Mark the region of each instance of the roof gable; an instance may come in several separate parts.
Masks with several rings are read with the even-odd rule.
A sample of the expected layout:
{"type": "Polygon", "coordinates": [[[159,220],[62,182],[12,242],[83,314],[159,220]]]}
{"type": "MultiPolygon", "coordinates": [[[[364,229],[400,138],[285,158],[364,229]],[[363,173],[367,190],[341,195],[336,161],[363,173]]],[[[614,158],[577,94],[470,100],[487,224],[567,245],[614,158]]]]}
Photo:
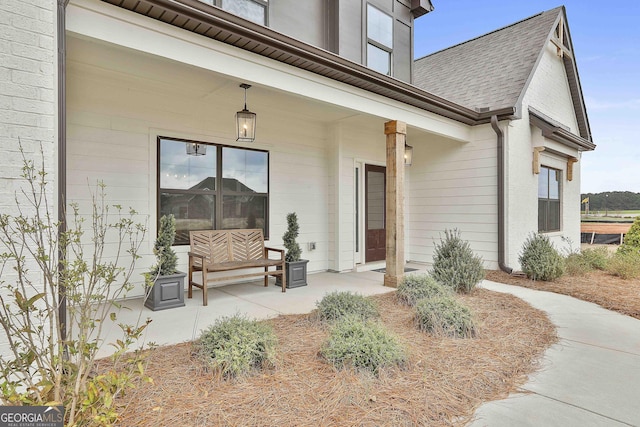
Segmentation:
{"type": "Polygon", "coordinates": [[[547,44],[551,41],[556,45],[565,65],[579,129],[580,136],[590,141],[591,136],[572,46],[567,25],[564,7],[559,7],[531,17],[487,34],[418,59],[414,63],[414,85],[448,100],[478,111],[492,110],[511,107],[520,110],[522,99],[547,44]]]}

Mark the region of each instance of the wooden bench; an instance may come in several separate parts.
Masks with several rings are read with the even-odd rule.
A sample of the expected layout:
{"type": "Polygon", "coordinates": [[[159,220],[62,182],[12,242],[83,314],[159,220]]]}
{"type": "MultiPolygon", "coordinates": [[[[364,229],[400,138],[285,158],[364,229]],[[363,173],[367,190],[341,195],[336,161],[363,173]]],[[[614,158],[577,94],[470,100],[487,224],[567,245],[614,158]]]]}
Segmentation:
{"type": "Polygon", "coordinates": [[[192,298],[192,290],[194,286],[203,290],[203,306],[208,305],[207,288],[208,283],[231,279],[235,279],[259,276],[264,276],[264,287],[268,286],[268,276],[280,276],[282,280],[282,292],[286,291],[285,250],[265,247],[262,229],[237,229],[235,230],[206,230],[190,232],[189,270],[188,275],[188,298],[192,298]],[[226,275],[222,273],[243,269],[255,269],[261,267],[265,270],[239,275],[226,275]],[[193,274],[196,270],[202,272],[202,285],[193,281],[193,274]],[[275,252],[279,254],[279,259],[269,259],[269,252],[275,252]],[[209,279],[209,273],[220,273],[209,279]],[[281,269],[269,270],[269,267],[277,267],[281,269]]]}

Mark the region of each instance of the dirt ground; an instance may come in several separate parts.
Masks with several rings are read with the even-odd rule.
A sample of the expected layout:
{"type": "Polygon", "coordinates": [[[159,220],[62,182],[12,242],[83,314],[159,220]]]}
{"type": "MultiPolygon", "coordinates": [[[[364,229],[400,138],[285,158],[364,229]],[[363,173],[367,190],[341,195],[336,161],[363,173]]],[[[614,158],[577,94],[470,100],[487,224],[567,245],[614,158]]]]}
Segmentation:
{"type": "Polygon", "coordinates": [[[536,367],[545,349],[557,340],[555,329],[546,315],[513,296],[480,289],[460,299],[472,309],[479,326],[479,336],[469,339],[456,339],[433,336],[419,331],[414,324],[412,308],[400,304],[393,293],[375,297],[385,326],[396,334],[408,351],[409,360],[405,367],[382,370],[379,377],[352,370],[336,370],[318,355],[328,330],[308,315],[282,316],[267,322],[273,326],[279,339],[277,364],[244,379],[226,380],[207,370],[192,356],[192,343],[159,348],[150,354],[147,372],[154,380],[153,384],[142,384],[117,401],[122,417],[117,425],[128,426],[439,426],[464,425],[481,403],[504,397],[519,387],[536,367]]]}

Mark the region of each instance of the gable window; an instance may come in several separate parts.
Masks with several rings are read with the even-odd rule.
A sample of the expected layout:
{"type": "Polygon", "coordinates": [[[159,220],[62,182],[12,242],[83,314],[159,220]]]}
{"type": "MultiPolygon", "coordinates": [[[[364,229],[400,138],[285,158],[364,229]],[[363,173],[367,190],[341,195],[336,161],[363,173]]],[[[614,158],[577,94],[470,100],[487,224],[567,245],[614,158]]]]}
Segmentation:
{"type": "Polygon", "coordinates": [[[211,229],[241,229],[262,228],[266,239],[268,235],[268,203],[269,187],[268,152],[264,151],[201,143],[160,137],[158,141],[158,208],[159,216],[173,214],[176,219],[176,245],[189,244],[189,231],[211,229]],[[204,155],[187,155],[187,147],[198,144],[200,149],[205,148],[204,155]]]}
{"type": "Polygon", "coordinates": [[[561,171],[543,166],[541,166],[538,178],[538,232],[546,232],[559,231],[561,228],[561,171]]]}
{"type": "Polygon", "coordinates": [[[367,67],[384,74],[391,75],[391,69],[393,45],[393,18],[372,5],[367,4],[367,67]]]}
{"type": "Polygon", "coordinates": [[[268,0],[219,0],[219,4],[222,9],[239,16],[243,18],[261,25],[267,25],[267,20],[268,0]]]}

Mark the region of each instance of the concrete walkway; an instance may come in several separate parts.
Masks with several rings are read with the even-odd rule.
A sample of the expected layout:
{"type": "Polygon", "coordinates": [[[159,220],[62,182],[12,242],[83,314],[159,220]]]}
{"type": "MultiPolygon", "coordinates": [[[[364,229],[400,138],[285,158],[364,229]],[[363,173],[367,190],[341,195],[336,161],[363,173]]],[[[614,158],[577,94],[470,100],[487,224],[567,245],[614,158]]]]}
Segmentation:
{"type": "Polygon", "coordinates": [[[479,408],[470,427],[559,426],[565,427],[580,426],[640,426],[640,321],[602,308],[593,304],[562,295],[484,281],[482,286],[489,290],[513,294],[546,313],[557,328],[560,341],[547,350],[540,370],[533,374],[522,388],[522,393],[514,394],[503,400],[486,403],[479,408]]]}

